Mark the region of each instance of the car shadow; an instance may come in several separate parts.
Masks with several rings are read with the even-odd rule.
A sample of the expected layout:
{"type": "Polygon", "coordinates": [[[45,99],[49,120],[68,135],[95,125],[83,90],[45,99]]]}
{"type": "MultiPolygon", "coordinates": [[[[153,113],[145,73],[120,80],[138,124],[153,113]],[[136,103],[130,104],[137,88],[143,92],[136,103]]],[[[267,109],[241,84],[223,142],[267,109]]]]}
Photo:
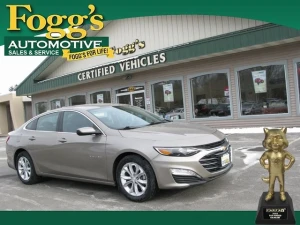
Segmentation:
{"type": "MultiPolygon", "coordinates": [[[[98,193],[103,193],[107,195],[114,195],[115,198],[120,198],[120,197],[125,200],[127,200],[125,196],[120,192],[116,186],[112,186],[94,183],[90,183],[78,181],[74,181],[55,178],[44,178],[42,182],[39,184],[44,185],[45,185],[49,188],[64,190],[69,190],[73,189],[78,191],[78,189],[85,195],[94,195],[98,193]]],[[[189,189],[192,189],[197,187],[198,186],[194,187],[193,187],[181,189],[159,190],[156,195],[154,199],[151,200],[151,201],[168,199],[174,195],[177,195],[189,189]]]]}

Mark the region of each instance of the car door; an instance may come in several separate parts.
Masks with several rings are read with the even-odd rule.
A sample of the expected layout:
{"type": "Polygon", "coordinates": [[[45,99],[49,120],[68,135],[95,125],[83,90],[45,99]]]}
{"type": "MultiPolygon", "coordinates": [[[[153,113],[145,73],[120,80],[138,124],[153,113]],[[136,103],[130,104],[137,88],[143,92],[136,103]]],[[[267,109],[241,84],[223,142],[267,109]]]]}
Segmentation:
{"type": "Polygon", "coordinates": [[[59,175],[64,176],[88,179],[97,180],[107,180],[106,165],[106,153],[105,149],[106,141],[106,134],[98,135],[94,135],[80,136],[76,134],[77,129],[85,127],[92,127],[99,131],[99,129],[87,116],[82,113],[74,111],[65,111],[61,114],[60,121],[60,126],[55,145],[59,146],[54,151],[51,159],[54,172],[59,175]]]}
{"type": "Polygon", "coordinates": [[[58,146],[55,144],[57,139],[57,129],[59,114],[59,112],[53,112],[55,113],[50,113],[42,116],[33,121],[25,128],[26,132],[23,132],[22,138],[22,142],[24,146],[24,148],[28,151],[32,158],[37,171],[45,173],[49,173],[51,170],[51,164],[48,159],[47,155],[55,150],[58,146]]]}

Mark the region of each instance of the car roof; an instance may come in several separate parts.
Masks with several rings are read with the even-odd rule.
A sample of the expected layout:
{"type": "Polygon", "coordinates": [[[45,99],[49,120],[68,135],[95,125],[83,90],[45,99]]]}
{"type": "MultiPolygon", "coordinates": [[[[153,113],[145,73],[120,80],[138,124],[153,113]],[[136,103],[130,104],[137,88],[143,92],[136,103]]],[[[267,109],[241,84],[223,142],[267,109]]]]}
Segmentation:
{"type": "Polygon", "coordinates": [[[39,115],[38,116],[47,114],[53,112],[58,112],[67,110],[71,110],[86,111],[92,109],[94,109],[102,107],[119,106],[132,106],[127,104],[125,104],[103,103],[99,103],[97,104],[86,104],[71,106],[66,106],[56,109],[48,110],[45,112],[39,115]]]}

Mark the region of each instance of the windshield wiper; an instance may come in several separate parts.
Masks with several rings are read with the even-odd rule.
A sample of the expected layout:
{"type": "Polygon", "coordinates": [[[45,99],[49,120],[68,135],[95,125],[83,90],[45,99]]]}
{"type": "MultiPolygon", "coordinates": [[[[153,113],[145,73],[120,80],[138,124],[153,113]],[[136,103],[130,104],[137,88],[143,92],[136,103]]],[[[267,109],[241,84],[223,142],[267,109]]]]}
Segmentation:
{"type": "Polygon", "coordinates": [[[168,122],[172,122],[171,121],[165,120],[164,121],[154,122],[149,123],[147,126],[159,124],[168,122]]]}
{"type": "Polygon", "coordinates": [[[140,127],[127,126],[126,127],[118,129],[119,130],[127,130],[139,128],[140,127]]]}

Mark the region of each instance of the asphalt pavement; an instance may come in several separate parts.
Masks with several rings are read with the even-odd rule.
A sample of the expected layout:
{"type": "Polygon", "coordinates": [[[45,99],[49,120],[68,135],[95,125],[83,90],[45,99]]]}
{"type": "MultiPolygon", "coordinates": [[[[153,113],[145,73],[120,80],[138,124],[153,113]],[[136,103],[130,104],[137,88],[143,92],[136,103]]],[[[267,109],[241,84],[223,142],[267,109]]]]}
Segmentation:
{"type": "MultiPolygon", "coordinates": [[[[156,197],[150,201],[142,203],[135,203],[128,200],[114,187],[55,179],[49,179],[39,184],[28,186],[21,183],[18,178],[16,172],[7,166],[5,148],[5,138],[0,138],[0,210],[113,210],[211,210],[257,210],[258,202],[260,197],[263,192],[268,190],[268,184],[261,182],[261,177],[267,175],[267,171],[262,168],[258,162],[259,159],[264,150],[261,145],[264,135],[262,134],[233,134],[228,136],[234,150],[234,155],[233,160],[234,166],[231,171],[224,176],[220,178],[203,185],[181,190],[166,190],[160,191],[156,197]]],[[[300,133],[287,134],[290,145],[288,149],[295,157],[296,161],[291,170],[286,172],[286,190],[292,198],[295,210],[300,210],[300,194],[299,190],[300,174],[300,133]]],[[[275,190],[279,189],[278,182],[275,190]]]]}

